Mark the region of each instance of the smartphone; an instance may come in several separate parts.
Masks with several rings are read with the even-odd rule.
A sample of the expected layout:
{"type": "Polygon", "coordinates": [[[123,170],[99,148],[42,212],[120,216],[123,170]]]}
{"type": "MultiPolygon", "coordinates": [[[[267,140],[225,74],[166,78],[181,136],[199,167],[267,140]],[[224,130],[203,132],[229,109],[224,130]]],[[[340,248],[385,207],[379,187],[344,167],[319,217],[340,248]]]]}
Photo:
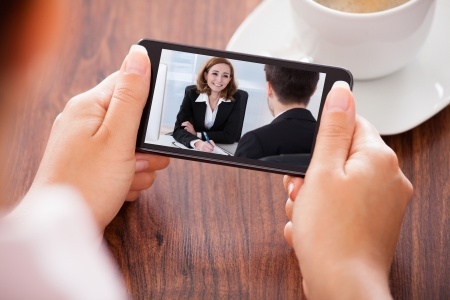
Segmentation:
{"type": "Polygon", "coordinates": [[[325,99],[335,81],[346,81],[352,88],[353,80],[351,72],[341,68],[245,54],[190,46],[145,39],[138,43],[146,48],[151,62],[151,82],[149,96],[143,112],[137,139],[136,149],[140,152],[160,154],[172,157],[298,176],[305,176],[313,151],[325,99]]]}

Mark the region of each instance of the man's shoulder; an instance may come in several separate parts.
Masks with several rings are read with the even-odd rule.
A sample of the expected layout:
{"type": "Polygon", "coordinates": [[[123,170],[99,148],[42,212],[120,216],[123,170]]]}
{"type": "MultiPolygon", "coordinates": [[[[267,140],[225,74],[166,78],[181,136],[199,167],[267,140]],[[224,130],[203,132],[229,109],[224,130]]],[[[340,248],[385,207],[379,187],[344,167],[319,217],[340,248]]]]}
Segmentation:
{"type": "Polygon", "coordinates": [[[263,139],[254,131],[258,130],[253,130],[244,134],[241,138],[236,149],[235,156],[239,157],[243,157],[254,158],[256,159],[263,156],[262,151],[263,144],[262,146],[263,139]]]}
{"type": "Polygon", "coordinates": [[[248,132],[247,133],[253,136],[262,136],[269,131],[270,131],[274,128],[273,125],[274,124],[268,124],[261,127],[255,129],[248,132]]]}
{"type": "Polygon", "coordinates": [[[272,135],[270,133],[274,130],[274,126],[270,126],[273,124],[268,124],[263,126],[250,131],[249,131],[242,136],[241,141],[247,142],[256,140],[261,141],[265,140],[272,135]]]}
{"type": "Polygon", "coordinates": [[[253,132],[256,130],[253,130],[249,131],[242,135],[242,137],[241,137],[239,142],[247,141],[252,139],[256,137],[256,134],[253,132]]]}

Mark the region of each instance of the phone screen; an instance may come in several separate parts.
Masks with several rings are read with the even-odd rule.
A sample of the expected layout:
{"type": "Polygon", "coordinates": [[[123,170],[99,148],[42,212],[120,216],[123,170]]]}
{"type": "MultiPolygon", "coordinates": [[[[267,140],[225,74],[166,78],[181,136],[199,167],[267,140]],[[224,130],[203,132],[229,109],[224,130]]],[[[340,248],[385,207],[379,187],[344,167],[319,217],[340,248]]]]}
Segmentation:
{"type": "Polygon", "coordinates": [[[314,149],[315,138],[318,130],[323,103],[333,83],[338,80],[345,80],[352,86],[352,75],[347,71],[339,68],[309,64],[208,49],[179,45],[142,39],[140,44],[147,48],[152,65],[152,78],[149,98],[142,117],[137,143],[137,150],[147,152],[158,153],[175,157],[301,176],[305,174],[314,149]]]}

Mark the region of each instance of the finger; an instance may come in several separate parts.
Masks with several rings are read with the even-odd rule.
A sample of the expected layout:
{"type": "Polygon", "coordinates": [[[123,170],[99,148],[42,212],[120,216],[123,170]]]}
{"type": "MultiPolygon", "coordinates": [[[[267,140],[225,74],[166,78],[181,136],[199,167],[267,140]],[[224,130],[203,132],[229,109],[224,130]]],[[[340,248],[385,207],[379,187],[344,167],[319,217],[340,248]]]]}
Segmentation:
{"type": "Polygon", "coordinates": [[[215,142],[212,140],[209,141],[211,145],[216,146],[215,142]]]}
{"type": "Polygon", "coordinates": [[[140,191],[129,191],[127,195],[125,200],[129,202],[134,201],[138,199],[140,195],[140,191]]]}
{"type": "Polygon", "coordinates": [[[130,189],[132,191],[140,191],[145,190],[151,187],[152,183],[153,184],[156,177],[156,173],[154,172],[140,172],[142,173],[137,173],[135,174],[131,184],[130,189]]]}
{"type": "Polygon", "coordinates": [[[107,77],[96,86],[91,89],[72,98],[68,103],[69,106],[71,101],[76,102],[81,101],[81,102],[85,101],[92,105],[92,99],[100,99],[105,101],[109,105],[114,89],[119,73],[118,71],[113,73],[107,77]]]}
{"type": "Polygon", "coordinates": [[[116,83],[111,101],[107,111],[103,125],[99,132],[103,131],[107,134],[116,137],[115,141],[119,142],[120,146],[125,145],[135,145],[136,135],[139,126],[141,114],[147,99],[149,91],[150,79],[150,62],[145,48],[141,46],[133,45],[124,61],[117,77],[116,83]]]}
{"type": "Polygon", "coordinates": [[[303,291],[304,293],[306,298],[309,299],[309,290],[307,286],[306,282],[303,278],[302,281],[303,291]]]}
{"type": "Polygon", "coordinates": [[[285,207],[286,216],[287,216],[289,220],[292,220],[292,216],[293,212],[294,202],[290,199],[289,198],[286,202],[285,207]]]}
{"type": "Polygon", "coordinates": [[[357,115],[356,116],[356,121],[357,125],[355,131],[355,135],[360,135],[362,139],[363,138],[368,140],[368,143],[373,143],[371,142],[379,143],[384,145],[385,143],[381,137],[378,131],[373,124],[372,124],[367,120],[361,116],[357,115]]]}
{"type": "Polygon", "coordinates": [[[190,122],[186,121],[181,124],[181,125],[185,127],[185,129],[189,129],[189,128],[193,127],[190,122]]]}
{"type": "Polygon", "coordinates": [[[135,172],[152,171],[161,170],[165,168],[169,165],[170,161],[168,157],[151,154],[141,153],[137,153],[135,154],[136,162],[136,167],[135,172]]]}
{"type": "Polygon", "coordinates": [[[200,147],[201,151],[208,152],[212,152],[214,149],[212,145],[207,142],[201,142],[201,146],[200,147]]]}
{"type": "Polygon", "coordinates": [[[284,175],[283,180],[283,185],[286,192],[288,193],[288,186],[290,182],[294,177],[288,175],[284,175]]]}
{"type": "MultiPolygon", "coordinates": [[[[398,174],[402,179],[403,184],[401,184],[406,190],[401,194],[405,196],[404,203],[408,203],[412,196],[413,188],[411,183],[404,175],[402,171],[399,167],[398,158],[394,151],[387,145],[385,143],[379,134],[375,126],[362,117],[357,116],[356,121],[357,122],[352,147],[352,151],[349,160],[351,160],[353,156],[358,155],[358,153],[372,151],[372,154],[368,156],[358,156],[358,160],[362,161],[366,160],[367,166],[377,160],[382,160],[377,165],[379,166],[383,164],[385,165],[384,170],[391,170],[391,172],[398,172],[398,174]]],[[[347,165],[351,165],[348,162],[347,165]]]]}
{"type": "Polygon", "coordinates": [[[302,186],[304,182],[304,178],[302,178],[296,177],[292,179],[288,186],[288,197],[294,202],[297,197],[298,193],[302,186]]]}
{"type": "Polygon", "coordinates": [[[292,236],[292,222],[288,222],[285,226],[284,231],[284,236],[286,240],[287,243],[292,247],[293,247],[292,236]]]}
{"type": "MultiPolygon", "coordinates": [[[[117,71],[106,78],[96,86],[90,90],[71,98],[67,103],[62,113],[57,117],[60,118],[64,116],[71,118],[75,121],[81,121],[84,117],[98,116],[98,110],[95,105],[98,104],[106,111],[111,99],[114,89],[118,74],[117,71]],[[98,102],[93,101],[94,98],[98,102]]],[[[92,132],[90,132],[91,136],[96,134],[98,127],[93,127],[92,132]]],[[[99,116],[103,119],[104,115],[99,116]]],[[[73,125],[73,122],[68,123],[73,125]]]]}
{"type": "Polygon", "coordinates": [[[302,178],[285,175],[283,179],[283,183],[285,190],[287,193],[289,198],[294,202],[300,189],[304,182],[304,179],[302,178]]]}
{"type": "Polygon", "coordinates": [[[318,168],[335,169],[342,169],[348,157],[353,135],[355,128],[355,108],[353,96],[347,83],[342,81],[336,82],[328,95],[322,114],[318,135],[310,167],[312,169],[318,168]]]}

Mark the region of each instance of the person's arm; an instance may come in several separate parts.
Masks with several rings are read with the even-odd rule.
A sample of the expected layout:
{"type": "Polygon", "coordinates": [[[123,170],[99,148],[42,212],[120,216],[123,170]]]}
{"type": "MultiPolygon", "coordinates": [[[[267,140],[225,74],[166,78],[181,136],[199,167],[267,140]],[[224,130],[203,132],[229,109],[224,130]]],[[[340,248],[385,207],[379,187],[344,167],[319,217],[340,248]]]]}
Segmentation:
{"type": "Polygon", "coordinates": [[[40,188],[28,193],[19,205],[8,215],[0,219],[0,290],[2,299],[106,299],[117,300],[128,299],[121,275],[105,244],[101,242],[101,233],[96,222],[92,217],[92,207],[86,206],[83,198],[79,192],[68,186],[53,185],[40,188]]]}
{"type": "Polygon", "coordinates": [[[141,46],[133,46],[124,61],[120,70],[107,78],[93,89],[71,99],[63,111],[55,120],[44,155],[30,192],[52,185],[68,185],[80,192],[91,211],[95,220],[102,231],[118,212],[124,201],[137,199],[140,191],[151,186],[156,176],[155,171],[167,167],[169,158],[153,155],[135,153],[136,138],[141,115],[148,95],[150,82],[150,62],[145,49],[141,46]]]}
{"type": "MultiPolygon", "coordinates": [[[[190,123],[193,113],[192,101],[189,96],[190,90],[186,88],[185,95],[176,118],[176,121],[173,133],[173,138],[178,142],[191,149],[191,142],[195,140],[199,140],[199,137],[187,131],[183,125],[186,121],[190,123]]],[[[191,125],[193,129],[193,125],[191,124],[191,125]]]]}
{"type": "Polygon", "coordinates": [[[412,186],[399,168],[396,155],[383,141],[374,127],[362,118],[356,117],[353,97],[347,85],[339,83],[329,93],[323,112],[315,149],[311,163],[304,179],[288,177],[284,177],[284,185],[290,196],[286,204],[287,217],[292,221],[285,226],[285,235],[288,242],[294,247],[303,276],[303,285],[307,296],[313,299],[390,299],[388,276],[405,211],[412,195],[412,186]]]}

